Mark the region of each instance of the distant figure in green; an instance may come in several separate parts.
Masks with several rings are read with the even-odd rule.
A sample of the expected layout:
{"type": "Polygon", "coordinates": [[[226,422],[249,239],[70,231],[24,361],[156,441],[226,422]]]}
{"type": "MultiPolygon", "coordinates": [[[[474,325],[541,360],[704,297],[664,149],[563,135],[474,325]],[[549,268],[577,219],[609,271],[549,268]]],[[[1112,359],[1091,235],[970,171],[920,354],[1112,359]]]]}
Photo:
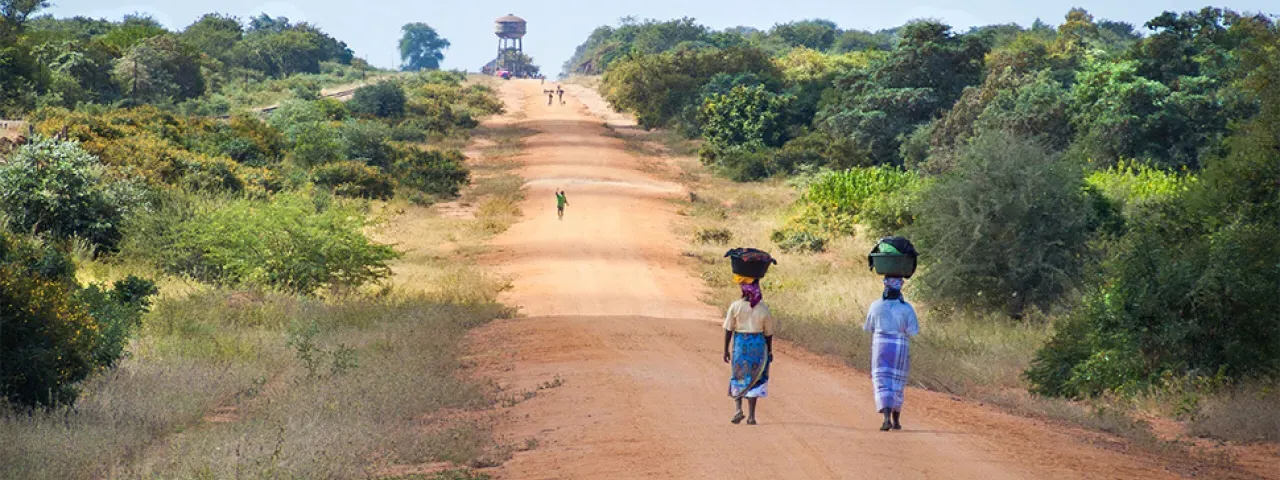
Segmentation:
{"type": "Polygon", "coordinates": [[[556,195],[558,218],[562,220],[563,219],[565,207],[568,203],[566,196],[564,191],[560,191],[556,193],[556,195]]]}

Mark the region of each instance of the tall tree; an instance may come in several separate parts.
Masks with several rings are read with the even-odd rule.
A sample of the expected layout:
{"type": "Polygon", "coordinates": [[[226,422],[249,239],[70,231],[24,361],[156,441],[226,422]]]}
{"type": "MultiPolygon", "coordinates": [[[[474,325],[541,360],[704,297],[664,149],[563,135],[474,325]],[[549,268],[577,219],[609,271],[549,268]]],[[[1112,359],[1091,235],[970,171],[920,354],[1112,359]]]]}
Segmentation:
{"type": "Polygon", "coordinates": [[[414,71],[426,69],[438,69],[444,57],[443,51],[451,45],[448,40],[440,36],[435,29],[424,23],[417,22],[407,24],[402,27],[403,34],[399,43],[399,47],[403,64],[402,69],[406,71],[414,71]]]}

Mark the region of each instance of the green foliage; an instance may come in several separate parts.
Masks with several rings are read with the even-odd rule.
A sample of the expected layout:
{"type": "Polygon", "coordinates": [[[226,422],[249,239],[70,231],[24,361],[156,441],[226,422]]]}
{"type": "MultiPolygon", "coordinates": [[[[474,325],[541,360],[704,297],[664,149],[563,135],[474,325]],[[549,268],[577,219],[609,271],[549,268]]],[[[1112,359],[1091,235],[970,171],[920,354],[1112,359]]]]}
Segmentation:
{"type": "Polygon", "coordinates": [[[1197,177],[1190,175],[1181,175],[1164,171],[1146,164],[1130,161],[1121,161],[1115,165],[1105,170],[1097,170],[1087,175],[1085,180],[1088,185],[1098,190],[1102,195],[1115,204],[1130,218],[1139,217],[1145,206],[1168,204],[1178,199],[1197,181],[1197,177]]]}
{"type": "Polygon", "coordinates": [[[989,132],[979,136],[960,152],[955,170],[940,177],[923,193],[912,234],[919,250],[930,253],[922,258],[924,271],[917,279],[928,298],[960,306],[1001,311],[1018,318],[1029,306],[1047,310],[1080,285],[1091,218],[1091,206],[1083,194],[1084,184],[1079,170],[1034,141],[1003,132],[989,132]]]}
{"type": "Polygon", "coordinates": [[[124,346],[149,304],[149,297],[157,292],[151,282],[132,277],[116,283],[112,291],[96,286],[82,289],[75,282],[74,265],[65,254],[45,243],[0,232],[0,397],[17,405],[30,407],[72,404],[78,395],[77,383],[98,369],[113,367],[123,353],[124,346]]]}
{"type": "Polygon", "coordinates": [[[921,180],[916,173],[891,167],[856,167],[843,171],[826,173],[810,184],[805,194],[797,204],[798,210],[788,222],[793,226],[803,226],[802,230],[816,232],[828,237],[853,234],[856,225],[862,218],[868,205],[880,202],[882,198],[900,193],[916,191],[920,188],[921,180]]]}
{"type": "Polygon", "coordinates": [[[112,250],[121,240],[120,224],[130,208],[141,208],[139,197],[129,182],[110,181],[98,159],[86,152],[76,142],[65,142],[42,138],[18,148],[0,167],[0,209],[8,218],[8,227],[15,231],[51,235],[57,238],[81,237],[100,247],[112,250]]]}
{"type": "Polygon", "coordinates": [[[338,130],[345,150],[345,158],[351,160],[357,160],[374,167],[385,169],[390,168],[395,160],[396,152],[388,141],[390,136],[390,128],[381,123],[353,119],[344,122],[338,130]]]}
{"type": "Polygon", "coordinates": [[[427,69],[434,70],[439,68],[439,63],[444,57],[443,51],[451,45],[449,41],[439,36],[436,30],[424,23],[406,23],[402,28],[402,36],[399,42],[400,57],[403,63],[402,70],[409,71],[415,71],[427,69]]]}
{"type": "Polygon", "coordinates": [[[624,24],[617,28],[605,26],[596,29],[583,44],[578,47],[573,56],[564,65],[564,72],[592,75],[605,73],[612,68],[612,64],[633,54],[649,55],[667,52],[681,45],[694,45],[703,44],[723,47],[727,46],[713,37],[707,27],[697,24],[694,19],[688,17],[664,22],[653,20],[638,23],[631,19],[624,19],[624,24]]]}
{"type": "Polygon", "coordinates": [[[361,161],[338,161],[318,166],[312,169],[312,181],[317,185],[329,188],[337,195],[348,197],[376,199],[389,199],[394,195],[395,185],[395,179],[378,168],[368,165],[361,161]]]}
{"type": "Polygon", "coordinates": [[[1039,352],[1027,375],[1037,392],[1049,395],[1083,397],[1150,383],[1167,371],[1236,378],[1274,375],[1280,368],[1280,323],[1275,321],[1280,305],[1280,244],[1275,241],[1280,231],[1280,145],[1280,83],[1280,50],[1275,47],[1280,34],[1268,21],[1252,20],[1245,27],[1258,29],[1243,60],[1252,71],[1242,84],[1259,102],[1259,115],[1239,126],[1227,141],[1228,154],[1209,160],[1198,181],[1176,181],[1157,174],[1146,175],[1153,185],[1136,191],[1138,197],[1151,203],[1141,214],[1129,217],[1130,232],[1109,246],[1101,283],[1085,300],[1088,310],[1072,320],[1080,326],[1062,330],[1039,352]],[[1141,364],[1109,375],[1091,375],[1096,368],[1090,353],[1126,348],[1141,364]]]}
{"type": "Polygon", "coordinates": [[[635,113],[638,123],[647,128],[667,126],[696,98],[701,88],[719,74],[733,75],[750,72],[763,79],[781,78],[777,68],[764,52],[756,49],[734,47],[722,50],[713,49],[634,55],[618,62],[604,76],[601,88],[605,98],[616,108],[635,113]]]}
{"type": "Polygon", "coordinates": [[[136,102],[153,103],[175,102],[200,96],[205,92],[205,81],[201,72],[199,54],[192,48],[183,44],[174,35],[161,35],[142,40],[130,48],[127,54],[116,62],[113,75],[122,88],[123,94],[136,102]]]}
{"type": "Polygon", "coordinates": [[[371,116],[381,118],[398,118],[403,116],[405,112],[406,98],[403,88],[397,82],[379,82],[359,88],[355,91],[353,97],[348,103],[348,109],[354,114],[371,116]]]}
{"type": "Polygon", "coordinates": [[[919,125],[934,118],[959,98],[964,88],[980,80],[982,60],[987,48],[979,39],[953,35],[949,26],[933,22],[918,22],[904,27],[901,32],[902,40],[894,51],[872,63],[866,72],[854,72],[837,81],[838,97],[824,106],[814,123],[834,136],[848,137],[868,152],[869,157],[877,164],[901,164],[899,152],[902,139],[919,125]]]}
{"type": "Polygon", "coordinates": [[[779,147],[786,140],[782,116],[790,98],[777,95],[767,91],[762,84],[751,87],[738,86],[723,94],[715,94],[705,100],[699,112],[699,118],[704,138],[714,146],[725,146],[751,144],[773,147],[779,147]]]}
{"type": "Polygon", "coordinates": [[[825,239],[803,228],[789,227],[772,232],[771,237],[771,241],[775,243],[782,252],[789,253],[817,253],[825,251],[826,243],[825,239]]]}
{"type": "Polygon", "coordinates": [[[297,293],[311,293],[323,288],[349,288],[385,278],[391,274],[387,262],[399,256],[390,246],[375,244],[363,235],[364,216],[336,203],[323,209],[311,198],[298,194],[281,194],[268,204],[247,200],[234,200],[199,208],[175,227],[167,266],[171,271],[218,284],[259,286],[297,293]]]}
{"type": "Polygon", "coordinates": [[[465,157],[460,150],[453,149],[447,150],[411,148],[401,152],[401,156],[392,169],[400,185],[439,197],[447,197],[456,196],[461,186],[469,182],[471,174],[465,165],[465,157]]]}

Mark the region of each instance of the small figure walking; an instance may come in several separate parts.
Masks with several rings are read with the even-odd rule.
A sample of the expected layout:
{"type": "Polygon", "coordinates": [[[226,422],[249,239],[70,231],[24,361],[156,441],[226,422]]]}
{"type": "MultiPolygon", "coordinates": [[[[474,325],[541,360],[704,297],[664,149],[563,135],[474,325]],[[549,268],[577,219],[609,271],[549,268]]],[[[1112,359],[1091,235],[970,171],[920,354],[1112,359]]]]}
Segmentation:
{"type": "Polygon", "coordinates": [[[903,278],[887,277],[883,281],[885,288],[881,299],[875,301],[869,308],[864,330],[873,333],[871,365],[876,408],[885,416],[880,431],[898,430],[902,428],[900,421],[901,408],[904,402],[905,388],[910,368],[909,339],[919,334],[918,320],[914,308],[902,298],[903,278]]]}
{"type": "Polygon", "coordinates": [[[550,106],[553,104],[554,96],[554,90],[545,90],[548,95],[548,104],[546,105],[550,106]]]}
{"type": "Polygon", "coordinates": [[[560,103],[562,105],[565,103],[563,99],[564,91],[564,90],[561,86],[557,85],[557,89],[556,90],[559,97],[560,103]]]}
{"type": "Polygon", "coordinates": [[[774,331],[774,320],[767,305],[763,303],[758,277],[749,283],[740,283],[742,297],[729,306],[724,323],[724,345],[723,360],[732,366],[728,394],[735,399],[736,411],[730,422],[738,425],[745,417],[747,425],[756,425],[756,408],[758,399],[768,396],[769,368],[773,359],[772,346],[774,331]],[[748,414],[744,415],[742,405],[744,397],[749,405],[748,414]]]}
{"type": "Polygon", "coordinates": [[[557,209],[558,218],[561,220],[563,219],[564,213],[565,208],[568,203],[566,196],[564,191],[560,191],[556,193],[557,209]]]}

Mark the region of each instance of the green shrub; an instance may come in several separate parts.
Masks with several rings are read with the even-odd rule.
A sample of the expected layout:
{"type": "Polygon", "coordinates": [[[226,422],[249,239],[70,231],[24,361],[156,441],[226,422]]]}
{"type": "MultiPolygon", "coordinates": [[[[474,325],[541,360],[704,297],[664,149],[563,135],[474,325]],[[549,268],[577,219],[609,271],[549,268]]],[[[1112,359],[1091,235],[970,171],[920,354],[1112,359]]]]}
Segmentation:
{"type": "Polygon", "coordinates": [[[336,194],[341,196],[374,199],[389,199],[394,195],[395,181],[391,176],[384,173],[379,169],[368,165],[360,161],[339,161],[316,167],[312,171],[312,180],[315,184],[329,188],[336,194]]]}
{"type": "Polygon", "coordinates": [[[387,262],[399,256],[390,246],[375,244],[364,236],[365,219],[363,215],[339,204],[323,209],[311,198],[298,194],[281,194],[268,203],[251,200],[233,200],[226,203],[203,206],[178,224],[173,232],[172,251],[166,263],[169,270],[218,284],[260,286],[301,293],[311,293],[323,288],[354,287],[390,276],[387,262]]]}
{"type": "Polygon", "coordinates": [[[285,142],[282,134],[265,122],[251,115],[236,115],[226,124],[214,124],[208,132],[197,135],[193,140],[193,150],[211,155],[226,156],[239,163],[252,166],[262,167],[276,164],[282,158],[285,142]]]}
{"type": "Polygon", "coordinates": [[[120,225],[130,207],[139,207],[140,197],[130,183],[107,178],[99,160],[82,149],[77,143],[38,138],[32,143],[18,148],[0,168],[0,209],[9,216],[9,228],[22,232],[47,233],[59,238],[82,237],[96,245],[110,249],[115,247],[121,239],[120,225]]]}
{"type": "Polygon", "coordinates": [[[771,235],[771,241],[775,243],[783,252],[792,253],[817,253],[825,251],[826,240],[804,229],[794,227],[790,227],[775,231],[771,235]]]}
{"type": "Polygon", "coordinates": [[[405,114],[406,98],[404,89],[397,83],[392,81],[384,81],[361,87],[355,91],[352,98],[347,104],[348,109],[353,113],[381,118],[396,118],[401,117],[405,114]]]}
{"type": "Polygon", "coordinates": [[[941,176],[924,191],[912,233],[919,249],[928,254],[922,257],[924,272],[916,278],[927,298],[965,307],[1003,311],[1016,318],[1029,306],[1045,310],[1081,284],[1084,257],[1092,223],[1090,203],[1085,195],[1081,170],[1050,153],[1034,141],[999,131],[982,133],[960,152],[956,169],[941,176]]]}
{"type": "Polygon", "coordinates": [[[882,228],[891,223],[906,223],[914,216],[906,210],[911,195],[920,189],[921,179],[916,173],[892,167],[861,167],[824,174],[809,185],[805,194],[797,203],[798,211],[790,220],[790,224],[804,226],[803,230],[828,236],[847,235],[854,233],[855,225],[862,220],[868,205],[876,205],[875,225],[882,228]]]}
{"type": "Polygon", "coordinates": [[[344,159],[347,153],[347,147],[342,138],[339,129],[329,122],[309,122],[292,125],[284,131],[289,142],[289,157],[295,165],[303,167],[313,167],[344,159]]]}
{"type": "Polygon", "coordinates": [[[733,235],[728,229],[720,228],[699,228],[694,234],[693,238],[696,243],[706,244],[727,245],[732,239],[733,235]]]}
{"type": "Polygon", "coordinates": [[[1122,160],[1115,165],[1105,170],[1094,171],[1084,178],[1087,184],[1097,189],[1104,197],[1113,202],[1130,218],[1141,214],[1138,210],[1144,205],[1170,201],[1187,191],[1197,181],[1197,177],[1187,174],[1171,173],[1143,163],[1122,160]]]}
{"type": "Polygon", "coordinates": [[[99,369],[113,366],[121,356],[129,336],[135,330],[155,288],[151,282],[131,277],[118,283],[109,291],[97,286],[81,289],[75,282],[74,265],[67,256],[50,245],[0,232],[0,398],[21,406],[50,406],[72,403],[78,395],[77,383],[99,369]]]}
{"type": "Polygon", "coordinates": [[[400,185],[439,197],[456,196],[461,186],[467,184],[470,179],[470,172],[465,166],[465,157],[461,151],[455,149],[445,150],[408,148],[401,151],[401,159],[395,163],[393,170],[400,185]]]}
{"type": "Polygon", "coordinates": [[[345,149],[345,157],[349,160],[357,160],[379,168],[389,168],[393,164],[396,154],[394,149],[388,142],[391,133],[390,128],[380,123],[354,119],[343,123],[339,130],[345,149]]]}
{"type": "Polygon", "coordinates": [[[780,172],[772,162],[773,158],[773,151],[758,144],[751,144],[722,146],[706,142],[699,150],[699,156],[703,164],[714,167],[721,175],[734,181],[740,182],[757,181],[770,177],[780,172]]]}

